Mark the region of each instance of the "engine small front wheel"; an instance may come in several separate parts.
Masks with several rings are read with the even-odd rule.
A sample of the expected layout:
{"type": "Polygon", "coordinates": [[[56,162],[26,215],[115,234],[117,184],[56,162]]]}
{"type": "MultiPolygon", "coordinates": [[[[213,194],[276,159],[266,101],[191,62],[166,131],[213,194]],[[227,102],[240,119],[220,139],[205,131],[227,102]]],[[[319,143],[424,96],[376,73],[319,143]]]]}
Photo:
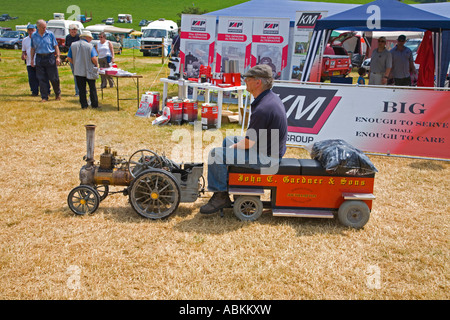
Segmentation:
{"type": "Polygon", "coordinates": [[[68,203],[69,207],[75,214],[80,215],[91,214],[97,210],[100,202],[100,196],[96,189],[90,186],[86,185],[80,185],[71,190],[68,196],[68,203]]]}

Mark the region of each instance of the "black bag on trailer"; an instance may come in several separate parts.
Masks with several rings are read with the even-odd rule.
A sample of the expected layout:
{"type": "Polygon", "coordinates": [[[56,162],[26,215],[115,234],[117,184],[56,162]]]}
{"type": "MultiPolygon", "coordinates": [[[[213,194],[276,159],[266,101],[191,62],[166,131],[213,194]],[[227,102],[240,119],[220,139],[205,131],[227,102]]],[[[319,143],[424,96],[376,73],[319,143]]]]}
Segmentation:
{"type": "Polygon", "coordinates": [[[360,150],[354,147],[343,140],[339,139],[331,139],[317,142],[313,144],[310,154],[312,159],[318,160],[327,171],[336,174],[357,175],[359,176],[373,174],[378,171],[367,156],[360,150]]]}

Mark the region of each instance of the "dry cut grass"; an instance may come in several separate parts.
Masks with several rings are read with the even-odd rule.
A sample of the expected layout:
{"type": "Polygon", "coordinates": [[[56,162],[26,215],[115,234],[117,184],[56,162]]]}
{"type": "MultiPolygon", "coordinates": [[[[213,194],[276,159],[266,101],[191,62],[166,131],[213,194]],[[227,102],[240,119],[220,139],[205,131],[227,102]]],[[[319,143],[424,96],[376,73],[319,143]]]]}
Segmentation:
{"type": "MultiPolygon", "coordinates": [[[[135,118],[135,102],[123,102],[120,111],[116,110],[114,90],[106,89],[101,110],[82,110],[73,95],[73,82],[69,67],[60,67],[63,92],[63,101],[43,104],[29,95],[25,69],[18,52],[3,50],[0,65],[1,138],[0,151],[1,172],[0,179],[0,299],[314,299],[449,299],[449,212],[450,168],[447,162],[376,156],[370,156],[379,171],[376,177],[374,206],[370,221],[361,231],[343,227],[335,220],[275,218],[267,211],[257,222],[247,223],[237,220],[229,209],[224,217],[199,215],[199,207],[207,201],[209,194],[191,204],[181,204],[177,212],[167,220],[153,221],[142,218],[133,211],[126,197],[120,194],[109,195],[101,204],[96,213],[86,216],[76,216],[69,210],[66,199],[70,190],[79,184],[78,175],[85,153],[85,124],[97,124],[95,153],[97,160],[105,145],[109,145],[120,154],[129,155],[137,149],[145,147],[168,155],[176,143],[171,138],[176,126],[153,127],[150,119],[135,118]]],[[[119,66],[131,71],[136,70],[144,76],[140,89],[149,89],[160,71],[160,58],[145,58],[126,52],[117,58],[119,66]]],[[[132,84],[122,80],[123,96],[133,96],[135,90],[132,84]]],[[[289,149],[287,157],[309,157],[305,150],[289,149]]],[[[221,132],[240,127],[228,124],[221,132]]],[[[157,81],[152,90],[162,90],[162,85],[157,81]]],[[[192,127],[185,125],[181,128],[192,134],[192,127]]],[[[175,94],[177,88],[171,87],[171,93],[175,94]]],[[[202,147],[208,148],[209,140],[202,147]]]]}

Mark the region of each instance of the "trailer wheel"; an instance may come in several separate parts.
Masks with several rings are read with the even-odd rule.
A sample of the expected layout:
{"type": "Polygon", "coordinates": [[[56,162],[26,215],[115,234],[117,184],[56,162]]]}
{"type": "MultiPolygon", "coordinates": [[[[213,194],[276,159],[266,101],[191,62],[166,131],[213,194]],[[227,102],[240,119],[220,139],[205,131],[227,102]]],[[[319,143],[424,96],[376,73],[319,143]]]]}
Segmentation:
{"type": "Polygon", "coordinates": [[[96,189],[90,186],[86,185],[80,185],[71,190],[68,196],[68,203],[69,207],[75,214],[80,215],[84,215],[87,213],[91,214],[97,210],[100,202],[100,196],[96,189]]]}
{"type": "Polygon", "coordinates": [[[346,201],[339,207],[338,214],[338,218],[341,223],[346,226],[358,229],[363,227],[368,221],[370,217],[370,210],[366,203],[362,201],[346,201]]]}
{"type": "Polygon", "coordinates": [[[155,219],[160,219],[168,217],[177,209],[180,202],[180,191],[178,183],[172,174],[164,170],[158,169],[151,169],[140,173],[133,181],[129,193],[129,200],[134,210],[140,215],[146,218],[155,219]]]}
{"type": "Polygon", "coordinates": [[[233,209],[234,213],[240,220],[245,221],[254,221],[258,219],[262,215],[263,209],[263,204],[261,200],[257,197],[251,196],[239,196],[236,200],[233,205],[233,209]]]}

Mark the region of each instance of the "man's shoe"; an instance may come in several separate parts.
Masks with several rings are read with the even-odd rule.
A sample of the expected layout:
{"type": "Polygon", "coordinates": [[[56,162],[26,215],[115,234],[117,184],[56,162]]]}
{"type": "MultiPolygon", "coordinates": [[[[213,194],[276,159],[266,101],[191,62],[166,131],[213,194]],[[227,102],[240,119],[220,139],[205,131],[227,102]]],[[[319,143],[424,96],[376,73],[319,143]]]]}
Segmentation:
{"type": "Polygon", "coordinates": [[[59,95],[57,95],[55,99],[56,101],[60,101],[61,100],[61,96],[59,95]]]}
{"type": "Polygon", "coordinates": [[[48,102],[48,99],[43,99],[39,102],[43,103],[48,102]]]}
{"type": "Polygon", "coordinates": [[[233,205],[229,198],[228,192],[215,192],[207,204],[203,205],[200,209],[200,213],[205,214],[211,214],[216,212],[224,208],[229,208],[233,205]]]}

